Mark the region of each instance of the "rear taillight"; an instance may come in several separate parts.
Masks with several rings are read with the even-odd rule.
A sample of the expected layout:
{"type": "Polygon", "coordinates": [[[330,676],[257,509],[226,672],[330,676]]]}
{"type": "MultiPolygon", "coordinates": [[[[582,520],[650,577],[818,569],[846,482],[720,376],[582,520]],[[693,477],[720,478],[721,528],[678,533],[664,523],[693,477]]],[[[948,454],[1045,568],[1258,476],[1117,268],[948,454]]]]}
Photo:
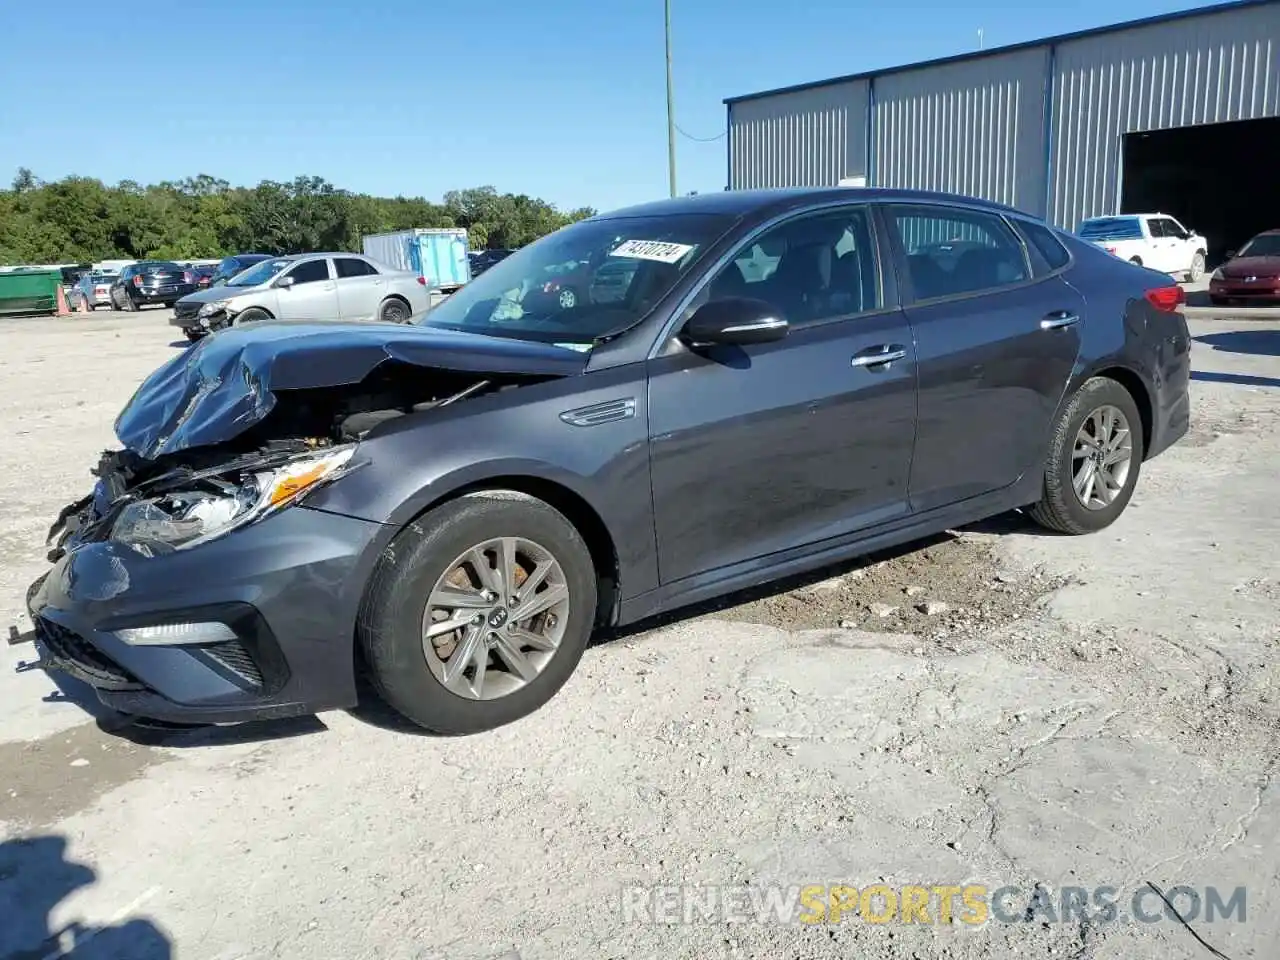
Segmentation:
{"type": "Polygon", "coordinates": [[[1158,310],[1162,312],[1176,312],[1186,301],[1185,292],[1181,286],[1176,285],[1150,289],[1145,292],[1146,299],[1158,310]]]}
{"type": "Polygon", "coordinates": [[[142,283],[142,275],[135,275],[132,279],[133,285],[136,287],[141,287],[142,283]]]}
{"type": "Polygon", "coordinates": [[[427,286],[427,279],[423,276],[418,276],[416,279],[419,284],[423,286],[427,286]]]}
{"type": "Polygon", "coordinates": [[[1113,255],[1117,254],[1117,248],[1113,246],[1104,246],[1104,250],[1109,253],[1113,255]]]}

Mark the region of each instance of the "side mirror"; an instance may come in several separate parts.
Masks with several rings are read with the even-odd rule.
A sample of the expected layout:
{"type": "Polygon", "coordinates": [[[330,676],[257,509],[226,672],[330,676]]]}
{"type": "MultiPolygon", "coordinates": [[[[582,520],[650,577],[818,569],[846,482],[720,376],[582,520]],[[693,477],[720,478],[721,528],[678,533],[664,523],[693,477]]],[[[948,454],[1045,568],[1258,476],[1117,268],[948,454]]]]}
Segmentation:
{"type": "Polygon", "coordinates": [[[748,298],[725,298],[707,302],[697,309],[682,328],[682,340],[691,345],[744,345],[777,341],[785,337],[789,330],[789,325],[774,306],[764,301],[748,298]]]}
{"type": "Polygon", "coordinates": [[[275,282],[275,287],[283,289],[287,289],[291,287],[295,284],[295,278],[291,276],[284,276],[275,282]]]}
{"type": "Polygon", "coordinates": [[[1234,250],[1227,250],[1224,255],[1224,260],[1229,260],[1234,259],[1237,255],[1238,251],[1234,250]]]}

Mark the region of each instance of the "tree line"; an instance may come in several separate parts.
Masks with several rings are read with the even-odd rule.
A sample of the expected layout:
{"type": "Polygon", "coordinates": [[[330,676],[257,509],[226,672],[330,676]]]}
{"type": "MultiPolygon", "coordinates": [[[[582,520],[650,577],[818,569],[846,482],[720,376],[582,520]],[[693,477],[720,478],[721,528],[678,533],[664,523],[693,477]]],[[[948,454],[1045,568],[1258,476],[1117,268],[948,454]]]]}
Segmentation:
{"type": "Polygon", "coordinates": [[[565,212],[545,201],[524,195],[500,193],[492,186],[450,191],[439,204],[420,197],[379,197],[342,190],[320,177],[300,176],[290,182],[264,181],[253,187],[239,187],[208,175],[144,186],[129,180],[112,186],[92,178],[73,176],[45,183],[26,168],[19,170],[9,190],[0,190],[0,264],[90,262],[107,259],[200,259],[240,252],[277,254],[325,250],[359,251],[363,235],[413,228],[466,227],[473,248],[519,247],[564,225],[595,213],[588,207],[565,212]]]}

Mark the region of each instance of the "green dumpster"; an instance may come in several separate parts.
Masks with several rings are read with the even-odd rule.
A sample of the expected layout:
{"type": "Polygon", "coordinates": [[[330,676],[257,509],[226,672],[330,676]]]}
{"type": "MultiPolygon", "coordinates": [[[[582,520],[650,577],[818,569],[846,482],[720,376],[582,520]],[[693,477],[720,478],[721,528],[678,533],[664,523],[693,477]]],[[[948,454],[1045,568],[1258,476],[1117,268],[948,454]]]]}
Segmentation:
{"type": "Polygon", "coordinates": [[[57,310],[57,293],[63,279],[60,270],[31,269],[0,272],[0,315],[40,313],[56,314],[57,310]]]}

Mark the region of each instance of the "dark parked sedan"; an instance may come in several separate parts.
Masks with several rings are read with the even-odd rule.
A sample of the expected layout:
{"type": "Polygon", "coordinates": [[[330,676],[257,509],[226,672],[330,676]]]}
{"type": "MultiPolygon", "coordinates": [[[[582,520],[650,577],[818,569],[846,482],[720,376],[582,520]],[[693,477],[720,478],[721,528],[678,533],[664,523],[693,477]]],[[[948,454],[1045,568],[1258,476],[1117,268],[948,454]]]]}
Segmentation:
{"type": "Polygon", "coordinates": [[[163,365],[144,382],[115,423],[121,449],[103,455],[95,489],[56,519],[51,573],[33,586],[29,604],[44,662],[90,682],[104,702],[129,714],[179,721],[236,721],[354,705],[358,669],[366,669],[389,704],[423,727],[452,734],[484,730],[529,714],[553,696],[575,669],[592,632],[1019,508],[1051,530],[1082,535],[1111,525],[1132,497],[1142,466],[1188,430],[1190,343],[1178,285],[1006,207],[939,194],[864,189],[727,192],[654,203],[581,221],[507,257],[412,325],[276,323],[224,330],[163,365]],[[553,265],[575,262],[611,271],[608,302],[525,300],[553,265]]]}
{"type": "Polygon", "coordinates": [[[224,285],[228,280],[252,266],[263,261],[271,259],[271,255],[250,253],[233,255],[226,257],[219,262],[208,282],[201,289],[224,285]]]}
{"type": "Polygon", "coordinates": [[[112,308],[135,312],[145,305],[161,304],[169,308],[181,297],[195,291],[195,285],[187,280],[184,268],[170,261],[141,261],[125,267],[115,279],[109,290],[109,298],[112,308]]]}

